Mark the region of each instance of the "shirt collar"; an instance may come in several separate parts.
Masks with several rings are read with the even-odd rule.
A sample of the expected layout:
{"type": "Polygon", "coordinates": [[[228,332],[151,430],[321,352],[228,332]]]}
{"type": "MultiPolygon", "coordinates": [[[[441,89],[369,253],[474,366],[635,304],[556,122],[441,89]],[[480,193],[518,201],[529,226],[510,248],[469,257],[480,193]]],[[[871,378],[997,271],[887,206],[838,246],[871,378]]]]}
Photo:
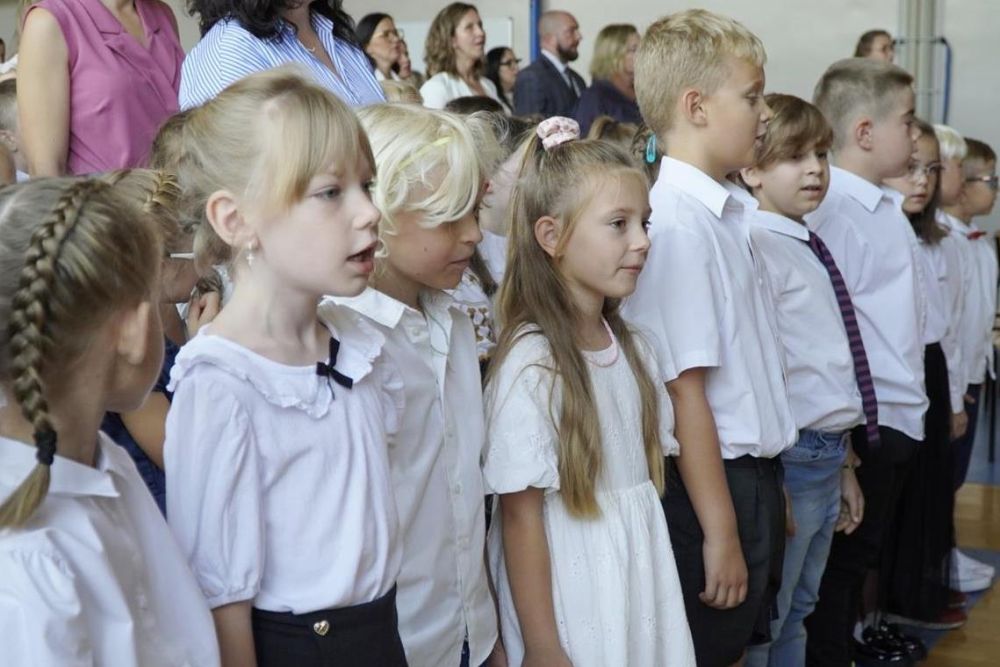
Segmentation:
{"type": "Polygon", "coordinates": [[[806,226],[788,218],[782,215],[771,212],[757,209],[750,216],[751,224],[806,242],[809,242],[809,230],[806,226]]]}
{"type": "MultiPolygon", "coordinates": [[[[333,297],[334,302],[348,307],[381,325],[394,330],[407,314],[414,314],[422,318],[424,317],[407,305],[386,294],[368,286],[360,295],[353,297],[333,297]]],[[[436,290],[426,290],[421,292],[420,299],[425,312],[430,312],[436,314],[444,314],[455,305],[454,299],[446,293],[436,290]]]]}
{"type": "Polygon", "coordinates": [[[874,212],[882,199],[886,198],[895,203],[895,198],[892,194],[892,190],[878,186],[846,170],[836,167],[831,167],[831,184],[855,200],[870,212],[874,212]]]}
{"type": "MultiPolygon", "coordinates": [[[[112,475],[123,476],[123,471],[117,466],[113,456],[108,453],[107,448],[117,446],[110,442],[102,432],[99,437],[95,467],[90,467],[57,454],[50,470],[49,495],[72,497],[98,496],[103,497],[119,497],[112,475]]],[[[35,448],[24,443],[6,438],[0,438],[0,487],[5,495],[17,487],[36,465],[35,448]]]]}
{"type": "Polygon", "coordinates": [[[548,51],[549,50],[541,49],[541,54],[547,58],[557,69],[560,73],[564,73],[568,67],[568,64],[561,61],[558,56],[548,51]]]}
{"type": "MultiPolygon", "coordinates": [[[[730,191],[722,184],[716,181],[699,169],[688,163],[665,156],[661,162],[660,173],[654,188],[663,187],[661,184],[674,186],[698,200],[720,220],[726,204],[732,197],[730,191]]],[[[742,207],[742,203],[734,199],[738,205],[742,207]]]]}
{"type": "Polygon", "coordinates": [[[938,216],[938,222],[944,224],[949,227],[949,228],[962,234],[972,231],[978,231],[978,227],[974,224],[967,224],[958,218],[947,213],[939,208],[937,212],[938,216]]]}

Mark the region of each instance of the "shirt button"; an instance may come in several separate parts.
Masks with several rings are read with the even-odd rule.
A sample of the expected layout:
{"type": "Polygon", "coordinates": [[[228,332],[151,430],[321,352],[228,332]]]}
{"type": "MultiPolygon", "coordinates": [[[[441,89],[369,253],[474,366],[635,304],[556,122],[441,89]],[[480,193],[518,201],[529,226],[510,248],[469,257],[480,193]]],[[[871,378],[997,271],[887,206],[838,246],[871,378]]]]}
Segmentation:
{"type": "Polygon", "coordinates": [[[453,485],[453,493],[456,495],[460,495],[462,492],[462,487],[461,483],[457,483],[453,485]]]}

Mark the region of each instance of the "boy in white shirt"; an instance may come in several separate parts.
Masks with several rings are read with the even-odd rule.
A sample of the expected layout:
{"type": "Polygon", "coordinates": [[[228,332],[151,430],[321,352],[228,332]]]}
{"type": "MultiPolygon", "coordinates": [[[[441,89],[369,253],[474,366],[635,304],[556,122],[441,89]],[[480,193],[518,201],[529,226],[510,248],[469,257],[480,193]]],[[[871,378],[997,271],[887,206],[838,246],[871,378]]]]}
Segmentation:
{"type": "Polygon", "coordinates": [[[877,406],[867,360],[850,299],[835,263],[806,225],[803,217],[818,208],[829,186],[828,151],[833,141],[832,130],[817,107],[793,96],[771,94],[764,99],[774,113],[764,141],[757,148],[755,166],[743,169],[740,175],[759,202],[759,208],[749,215],[751,240],[759,263],[764,266],[785,358],[789,401],[798,429],[798,443],[781,454],[791,515],[778,603],[778,618],[772,622],[773,643],[750,648],[747,664],[756,667],[793,667],[805,664],[806,639],[803,622],[814,606],[835,528],[851,533],[862,522],[863,502],[854,471],[854,453],[849,453],[852,427],[865,431],[866,409],[872,427],[877,429],[877,406]]]}
{"type": "Polygon", "coordinates": [[[674,401],[680,454],[669,470],[664,505],[699,666],[719,667],[740,661],[747,645],[769,641],[770,618],[780,580],[784,538],[780,453],[794,443],[796,434],[785,391],[781,357],[756,274],[743,217],[744,205],[726,189],[726,175],[752,164],[754,144],[764,135],[770,112],[763,100],[765,51],[759,39],[736,21],[702,10],[689,10],[657,20],[646,32],[637,55],[636,84],[638,102],[645,120],[668,151],[651,192],[651,249],[637,288],[623,314],[649,330],[661,364],[660,373],[674,401]]]}
{"type": "Polygon", "coordinates": [[[864,340],[878,402],[878,439],[856,431],[852,444],[862,463],[856,474],[865,498],[865,519],[855,532],[835,535],[815,610],[806,622],[808,665],[848,667],[856,647],[860,656],[878,658],[920,651],[920,645],[902,646],[898,637],[890,641],[868,641],[855,645],[852,636],[861,602],[862,588],[869,569],[877,569],[883,542],[909,463],[924,432],[923,419],[928,403],[924,386],[923,345],[922,338],[924,311],[914,232],[901,210],[901,194],[880,186],[884,179],[906,174],[916,138],[912,76],[900,68],[872,60],[856,58],[834,62],[817,83],[814,100],[833,128],[835,161],[829,193],[816,212],[806,217],[810,227],[823,240],[839,267],[854,304],[861,335],[864,340]]]}

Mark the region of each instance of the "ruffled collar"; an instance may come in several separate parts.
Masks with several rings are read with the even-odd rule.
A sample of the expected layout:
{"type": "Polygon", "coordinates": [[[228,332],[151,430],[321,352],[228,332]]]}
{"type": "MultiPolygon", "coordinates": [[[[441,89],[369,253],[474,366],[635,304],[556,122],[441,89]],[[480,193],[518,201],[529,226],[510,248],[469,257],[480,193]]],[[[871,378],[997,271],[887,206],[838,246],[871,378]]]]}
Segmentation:
{"type": "MultiPolygon", "coordinates": [[[[318,420],[327,414],[333,401],[357,389],[346,388],[317,373],[317,365],[295,366],[278,363],[226,338],[209,333],[207,327],[180,349],[171,373],[168,391],[176,391],[178,384],[200,364],[210,365],[248,383],[268,402],[278,407],[299,409],[318,420]]],[[[335,367],[339,372],[353,380],[355,386],[371,372],[386,340],[381,333],[349,309],[330,304],[320,308],[319,317],[329,330],[332,337],[341,341],[335,367]]]]}

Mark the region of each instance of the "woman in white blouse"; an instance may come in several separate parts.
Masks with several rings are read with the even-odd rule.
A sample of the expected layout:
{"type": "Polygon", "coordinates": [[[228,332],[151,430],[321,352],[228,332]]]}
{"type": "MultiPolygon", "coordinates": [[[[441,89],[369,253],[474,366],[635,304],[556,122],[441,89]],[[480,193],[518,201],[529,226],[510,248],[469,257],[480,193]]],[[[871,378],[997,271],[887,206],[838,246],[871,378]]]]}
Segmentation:
{"type": "Polygon", "coordinates": [[[425,56],[429,78],[420,89],[426,108],[442,109],[453,98],[471,96],[487,96],[499,101],[495,85],[482,74],[486,35],[476,6],[455,1],[439,12],[433,21],[426,41],[425,56]]]}

